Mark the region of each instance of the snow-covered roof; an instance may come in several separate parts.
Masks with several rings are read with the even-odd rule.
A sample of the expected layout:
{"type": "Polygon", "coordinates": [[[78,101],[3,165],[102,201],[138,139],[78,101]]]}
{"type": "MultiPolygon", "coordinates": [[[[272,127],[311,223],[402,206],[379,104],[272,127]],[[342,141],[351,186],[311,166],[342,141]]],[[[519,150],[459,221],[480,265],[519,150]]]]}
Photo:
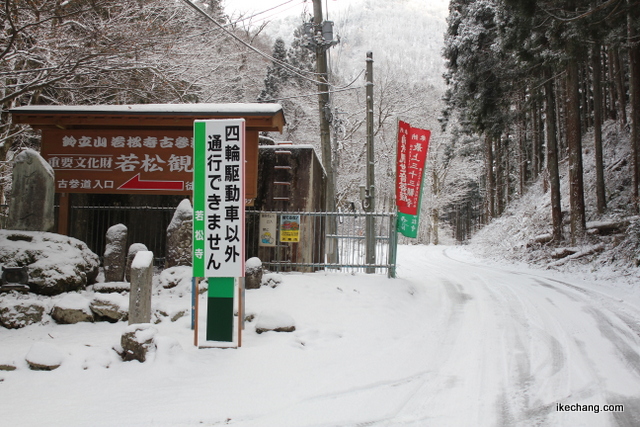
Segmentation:
{"type": "Polygon", "coordinates": [[[257,131],[281,131],[286,122],[282,106],[278,104],[268,103],[225,103],[221,104],[207,103],[200,104],[138,104],[116,105],[34,105],[18,107],[10,109],[14,123],[28,124],[36,128],[54,127],[63,128],[72,128],[76,126],[89,127],[165,127],[184,128],[193,127],[193,120],[206,119],[245,118],[247,129],[257,131]]]}
{"type": "Polygon", "coordinates": [[[220,115],[272,115],[282,111],[282,105],[271,103],[225,103],[221,104],[211,103],[201,103],[197,104],[136,104],[114,105],[33,105],[11,108],[10,113],[27,113],[31,114],[38,113],[49,114],[53,113],[70,114],[101,114],[105,113],[114,114],[193,114],[220,115]]]}

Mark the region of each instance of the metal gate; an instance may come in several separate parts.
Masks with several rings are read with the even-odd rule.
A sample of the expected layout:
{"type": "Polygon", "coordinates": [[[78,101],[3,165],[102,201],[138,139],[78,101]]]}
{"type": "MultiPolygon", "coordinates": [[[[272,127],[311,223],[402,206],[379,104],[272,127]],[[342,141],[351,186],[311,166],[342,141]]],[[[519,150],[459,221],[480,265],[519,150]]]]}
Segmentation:
{"type": "Polygon", "coordinates": [[[264,267],[271,271],[335,271],[387,273],[388,277],[395,277],[397,239],[396,228],[396,215],[391,213],[366,213],[316,212],[246,211],[247,220],[246,237],[247,247],[247,257],[259,257],[264,267]],[[277,234],[274,238],[273,246],[265,246],[260,241],[260,216],[276,214],[277,234]],[[299,242],[282,241],[280,224],[283,215],[290,216],[299,216],[299,242]],[[373,217],[375,226],[375,264],[366,264],[366,253],[365,230],[367,217],[373,217]]]}

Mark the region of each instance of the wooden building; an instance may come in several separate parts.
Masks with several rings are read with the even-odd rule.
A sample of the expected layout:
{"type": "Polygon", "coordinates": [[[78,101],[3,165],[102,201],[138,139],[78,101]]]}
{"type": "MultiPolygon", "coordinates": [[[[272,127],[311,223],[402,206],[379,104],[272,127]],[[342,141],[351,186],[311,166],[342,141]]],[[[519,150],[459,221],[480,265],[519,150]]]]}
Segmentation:
{"type": "Polygon", "coordinates": [[[56,176],[57,232],[84,240],[97,253],[101,254],[104,248],[102,239],[108,227],[120,221],[128,226],[135,242],[144,243],[155,252],[164,247],[164,230],[180,200],[191,196],[192,186],[193,124],[195,120],[242,118],[246,121],[246,150],[245,205],[252,206],[258,194],[258,138],[261,131],[282,131],[285,121],[282,107],[277,104],[139,104],[134,105],[56,106],[24,106],[11,109],[13,123],[26,124],[41,132],[41,155],[53,166],[56,176]],[[136,238],[135,233],[145,227],[153,229],[160,241],[152,243],[136,238]],[[106,219],[99,219],[99,210],[112,212],[106,219]]]}

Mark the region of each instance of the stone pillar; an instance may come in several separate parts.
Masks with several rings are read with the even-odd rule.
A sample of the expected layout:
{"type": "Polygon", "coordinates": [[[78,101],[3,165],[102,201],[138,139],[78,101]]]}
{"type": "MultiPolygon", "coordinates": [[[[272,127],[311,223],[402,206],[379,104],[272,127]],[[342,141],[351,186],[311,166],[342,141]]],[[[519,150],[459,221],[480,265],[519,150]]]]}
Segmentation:
{"type": "Polygon", "coordinates": [[[106,234],[106,241],[103,264],[104,268],[105,282],[119,282],[124,281],[126,263],[127,259],[127,251],[126,247],[127,239],[127,227],[123,224],[118,224],[109,228],[106,234]]]}
{"type": "Polygon", "coordinates": [[[16,156],[13,169],[12,182],[12,194],[9,209],[8,229],[31,231],[51,231],[54,226],[54,206],[55,186],[54,172],[50,165],[35,150],[27,149],[16,156]]]}
{"type": "Polygon", "coordinates": [[[177,266],[192,266],[192,244],[193,222],[193,210],[190,201],[185,198],[178,206],[170,224],[167,228],[166,253],[166,268],[177,266]]]}
{"type": "Polygon", "coordinates": [[[263,274],[262,263],[260,259],[256,257],[253,257],[246,261],[245,266],[245,289],[259,289],[261,286],[263,274]]]}
{"type": "Polygon", "coordinates": [[[151,302],[152,288],[153,266],[153,252],[149,251],[138,251],[131,265],[130,295],[129,308],[129,324],[144,323],[150,323],[151,319],[151,302]]]}
{"type": "Polygon", "coordinates": [[[131,266],[134,259],[137,253],[141,251],[149,251],[145,244],[139,243],[133,243],[129,248],[125,270],[125,280],[130,282],[131,278],[131,266]]]}

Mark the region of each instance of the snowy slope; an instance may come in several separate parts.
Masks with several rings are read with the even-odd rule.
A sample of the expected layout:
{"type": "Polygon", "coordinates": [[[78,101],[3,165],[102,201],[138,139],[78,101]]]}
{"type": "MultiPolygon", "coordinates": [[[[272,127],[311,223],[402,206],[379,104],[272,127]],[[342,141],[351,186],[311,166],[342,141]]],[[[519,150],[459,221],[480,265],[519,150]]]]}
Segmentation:
{"type": "Polygon", "coordinates": [[[575,246],[579,250],[602,244],[604,249],[593,254],[558,265],[552,255],[559,248],[570,247],[568,162],[565,157],[560,164],[561,194],[565,242],[537,245],[532,243],[535,237],[552,232],[550,194],[544,181],[544,175],[529,186],[523,195],[515,197],[502,215],[480,230],[469,242],[471,250],[485,257],[503,258],[578,275],[585,271],[604,280],[636,282],[640,274],[640,269],[636,262],[640,248],[640,220],[633,208],[632,197],[629,132],[613,121],[607,121],[603,128],[605,178],[607,201],[607,211],[601,215],[597,212],[594,142],[593,132],[586,133],[583,138],[584,188],[587,226],[604,221],[630,220],[631,226],[626,230],[610,235],[589,234],[575,246]]]}

